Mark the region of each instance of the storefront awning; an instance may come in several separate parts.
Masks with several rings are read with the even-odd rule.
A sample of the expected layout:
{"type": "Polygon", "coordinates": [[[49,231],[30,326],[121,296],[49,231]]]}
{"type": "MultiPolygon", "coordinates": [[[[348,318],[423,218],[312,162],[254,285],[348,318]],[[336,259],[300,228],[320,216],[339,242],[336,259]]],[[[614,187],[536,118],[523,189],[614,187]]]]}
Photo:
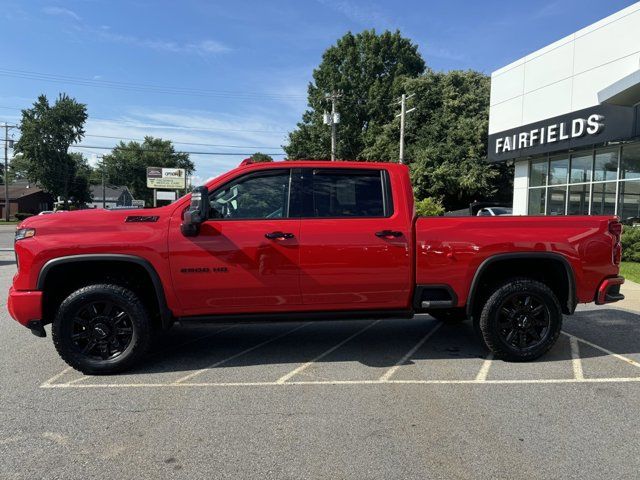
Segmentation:
{"type": "Polygon", "coordinates": [[[640,103],[640,70],[639,70],[619,80],[602,90],[598,92],[598,99],[600,103],[604,103],[622,106],[633,106],[640,103]]]}

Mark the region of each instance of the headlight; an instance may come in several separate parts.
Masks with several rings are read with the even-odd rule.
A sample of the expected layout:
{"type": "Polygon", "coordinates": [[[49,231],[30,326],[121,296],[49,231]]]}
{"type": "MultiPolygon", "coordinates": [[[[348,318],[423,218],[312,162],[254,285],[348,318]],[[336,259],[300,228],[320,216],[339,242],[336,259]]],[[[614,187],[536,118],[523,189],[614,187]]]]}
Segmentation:
{"type": "Polygon", "coordinates": [[[20,228],[22,229],[17,229],[15,235],[15,241],[21,240],[26,238],[30,238],[34,236],[35,236],[36,230],[32,228],[20,228]]]}

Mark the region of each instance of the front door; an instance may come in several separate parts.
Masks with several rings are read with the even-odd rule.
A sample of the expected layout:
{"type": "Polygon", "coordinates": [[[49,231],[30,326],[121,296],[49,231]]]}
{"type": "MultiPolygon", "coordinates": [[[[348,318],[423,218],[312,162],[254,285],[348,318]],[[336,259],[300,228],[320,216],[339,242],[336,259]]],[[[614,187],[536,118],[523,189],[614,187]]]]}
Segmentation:
{"type": "Polygon", "coordinates": [[[210,192],[211,218],[202,224],[197,237],[184,237],[180,232],[179,225],[173,223],[169,240],[170,261],[174,286],[186,315],[206,315],[263,311],[282,311],[301,303],[299,284],[299,247],[300,219],[290,216],[291,188],[291,169],[266,169],[245,174],[210,192]]]}
{"type": "Polygon", "coordinates": [[[407,307],[412,284],[411,255],[411,222],[399,206],[394,208],[388,173],[385,169],[349,168],[324,168],[320,169],[303,169],[303,216],[300,233],[301,259],[301,287],[304,305],[313,305],[322,310],[345,310],[394,309],[407,307]]]}

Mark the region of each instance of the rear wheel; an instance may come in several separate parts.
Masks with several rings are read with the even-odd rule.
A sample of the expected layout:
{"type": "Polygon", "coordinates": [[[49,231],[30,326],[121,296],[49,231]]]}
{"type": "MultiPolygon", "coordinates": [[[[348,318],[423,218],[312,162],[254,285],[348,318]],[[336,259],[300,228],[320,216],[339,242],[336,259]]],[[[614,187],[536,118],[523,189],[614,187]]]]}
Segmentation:
{"type": "Polygon", "coordinates": [[[483,338],[487,346],[497,357],[513,361],[526,361],[536,359],[548,351],[556,342],[562,327],[562,313],[560,305],[552,290],[543,283],[528,279],[514,279],[497,288],[484,305],[479,320],[479,327],[483,338]]]}
{"type": "Polygon", "coordinates": [[[55,347],[63,360],[75,369],[87,374],[105,374],[116,373],[129,368],[143,356],[150,344],[151,332],[149,316],[143,304],[132,291],[116,285],[101,284],[87,286],[76,291],[64,300],[60,306],[53,324],[52,335],[55,347]]]}

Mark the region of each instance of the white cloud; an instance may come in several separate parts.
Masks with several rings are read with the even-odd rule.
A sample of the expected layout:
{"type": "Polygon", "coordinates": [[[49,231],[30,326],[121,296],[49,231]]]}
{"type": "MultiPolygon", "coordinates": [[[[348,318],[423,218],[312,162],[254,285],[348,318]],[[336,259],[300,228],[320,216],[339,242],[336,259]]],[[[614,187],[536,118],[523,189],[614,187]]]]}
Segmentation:
{"type": "Polygon", "coordinates": [[[208,39],[197,42],[182,43],[168,40],[143,38],[135,36],[112,32],[109,27],[103,26],[95,32],[100,38],[108,41],[165,52],[174,53],[195,54],[204,56],[230,52],[231,48],[215,40],[208,39]]]}
{"type": "Polygon", "coordinates": [[[74,27],[77,32],[83,33],[93,38],[99,38],[106,41],[117,43],[164,52],[182,54],[191,54],[203,56],[208,56],[226,53],[232,50],[230,47],[218,41],[211,39],[205,39],[197,41],[181,42],[170,40],[154,38],[146,38],[112,31],[110,26],[106,25],[102,25],[95,27],[84,22],[78,14],[71,10],[59,7],[49,6],[42,9],[45,14],[52,16],[63,17],[74,20],[74,27]]]}
{"type": "MultiPolygon", "coordinates": [[[[105,154],[118,143],[117,139],[91,136],[98,135],[119,138],[126,142],[128,138],[142,139],[148,135],[183,143],[174,144],[177,151],[203,152],[189,155],[196,166],[193,184],[198,185],[236,166],[244,159],[246,155],[215,155],[210,153],[245,153],[249,155],[258,151],[269,152],[280,151],[289,125],[274,125],[268,116],[245,116],[242,112],[237,115],[222,114],[200,111],[152,111],[141,109],[131,111],[119,118],[109,120],[89,117],[85,128],[87,135],[79,147],[72,147],[72,150],[80,151],[94,164],[98,161],[97,154],[105,154]],[[104,150],[82,147],[82,145],[108,148],[104,150]],[[235,148],[231,146],[241,146],[245,148],[235,148]],[[263,147],[276,147],[271,150],[263,147]]],[[[275,159],[282,159],[283,155],[272,154],[275,159]]]]}
{"type": "Polygon", "coordinates": [[[372,2],[368,2],[364,5],[360,5],[348,0],[318,0],[318,2],[342,14],[350,20],[356,23],[369,28],[376,27],[386,29],[392,28],[393,22],[383,14],[379,10],[372,2]]]}
{"type": "Polygon", "coordinates": [[[55,16],[62,16],[70,18],[78,22],[82,21],[81,17],[73,11],[65,8],[57,7],[53,6],[43,7],[43,12],[48,15],[55,16]]]}

